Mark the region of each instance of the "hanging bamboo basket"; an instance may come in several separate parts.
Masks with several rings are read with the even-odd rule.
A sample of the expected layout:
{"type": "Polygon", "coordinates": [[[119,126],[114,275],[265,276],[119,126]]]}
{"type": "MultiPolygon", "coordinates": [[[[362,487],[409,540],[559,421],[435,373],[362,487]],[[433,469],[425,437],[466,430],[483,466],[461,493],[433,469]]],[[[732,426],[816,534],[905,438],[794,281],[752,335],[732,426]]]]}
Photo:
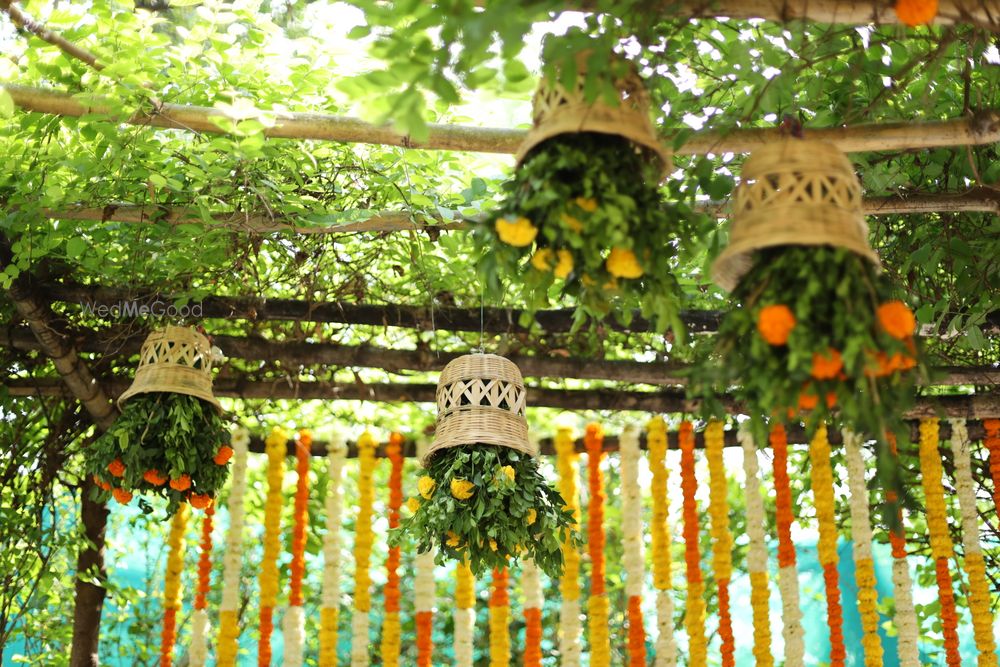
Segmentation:
{"type": "Polygon", "coordinates": [[[452,447],[481,444],[511,448],[535,457],[539,451],[529,442],[527,423],[525,415],[526,393],[521,373],[514,363],[505,358],[490,354],[472,354],[459,357],[446,365],[439,378],[436,394],[438,414],[434,440],[424,457],[424,463],[428,463],[435,452],[452,447]]]}
{"type": "Polygon", "coordinates": [[[832,144],[791,138],[770,144],[754,151],[744,164],[739,185],[735,190],[729,242],[712,267],[713,280],[724,289],[731,292],[752,266],[754,252],[764,248],[786,245],[826,245],[846,248],[871,261],[876,267],[880,267],[879,258],[868,243],[868,228],[863,215],[861,186],[846,155],[832,144]]]}
{"type": "Polygon", "coordinates": [[[141,347],[139,364],[132,385],[118,399],[119,408],[136,394],[159,392],[187,394],[211,403],[221,414],[222,408],[212,391],[212,372],[213,360],[210,343],[206,337],[192,328],[167,326],[149,334],[141,347]]]}
{"type": "Polygon", "coordinates": [[[546,140],[561,134],[592,132],[620,136],[647,152],[660,166],[660,171],[665,174],[671,162],[671,154],[657,136],[650,118],[650,100],[642,80],[631,63],[623,77],[616,80],[614,85],[618,93],[618,105],[612,106],[600,99],[588,103],[584,90],[587,70],[587,61],[593,51],[587,50],[576,54],[577,75],[574,87],[568,91],[559,81],[543,80],[533,98],[533,126],[515,154],[518,167],[532,149],[546,140]]]}

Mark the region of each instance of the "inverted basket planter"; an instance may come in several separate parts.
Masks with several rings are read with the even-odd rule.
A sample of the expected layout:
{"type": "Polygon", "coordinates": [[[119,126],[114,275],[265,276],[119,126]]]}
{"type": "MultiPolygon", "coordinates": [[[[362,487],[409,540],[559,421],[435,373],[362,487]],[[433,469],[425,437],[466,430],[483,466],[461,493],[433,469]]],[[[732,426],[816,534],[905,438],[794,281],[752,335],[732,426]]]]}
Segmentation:
{"type": "Polygon", "coordinates": [[[222,409],[212,390],[212,376],[213,358],[208,338],[194,329],[169,325],[149,334],[141,347],[139,364],[132,385],[117,399],[120,408],[132,397],[144,393],[173,393],[190,395],[210,403],[221,413],[222,409]]]}
{"type": "Polygon", "coordinates": [[[459,357],[446,365],[439,378],[436,395],[438,413],[434,440],[424,457],[425,464],[439,451],[454,447],[474,445],[491,445],[511,448],[534,457],[539,451],[529,442],[526,416],[526,393],[521,373],[514,363],[503,357],[491,354],[472,354],[459,357]]]}
{"type": "Polygon", "coordinates": [[[587,71],[587,61],[592,52],[588,50],[576,54],[576,80],[573,89],[567,89],[557,80],[542,80],[532,100],[533,126],[516,152],[517,166],[522,163],[531,150],[543,142],[558,135],[589,132],[620,136],[647,152],[660,166],[660,172],[664,174],[671,163],[671,154],[657,136],[650,118],[650,101],[644,85],[633,65],[629,63],[626,74],[614,81],[619,103],[615,106],[609,105],[599,98],[591,103],[587,101],[584,90],[587,71]]]}
{"type": "Polygon", "coordinates": [[[754,252],[769,247],[789,245],[826,245],[845,248],[871,261],[876,267],[880,267],[878,256],[868,243],[868,227],[863,214],[861,185],[848,158],[834,144],[791,138],[769,144],[754,151],[743,166],[740,183],[735,190],[728,245],[713,264],[712,275],[715,282],[725,290],[732,291],[752,266],[754,252]]]}

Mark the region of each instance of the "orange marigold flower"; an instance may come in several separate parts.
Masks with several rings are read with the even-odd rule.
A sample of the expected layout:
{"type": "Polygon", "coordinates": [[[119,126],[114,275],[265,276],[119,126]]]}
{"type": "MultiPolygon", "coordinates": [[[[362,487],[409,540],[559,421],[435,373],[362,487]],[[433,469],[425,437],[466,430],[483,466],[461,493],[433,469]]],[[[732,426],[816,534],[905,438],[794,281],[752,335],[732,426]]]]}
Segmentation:
{"type": "Polygon", "coordinates": [[[763,307],[758,316],[757,329],[767,343],[774,346],[781,346],[786,344],[790,334],[796,325],[796,319],[790,308],[783,304],[776,304],[763,307]]]}
{"type": "Polygon", "coordinates": [[[92,479],[93,479],[94,484],[100,488],[105,491],[110,491],[111,487],[109,483],[103,480],[99,477],[97,475],[93,475],[92,479]]]}
{"type": "Polygon", "coordinates": [[[167,482],[167,477],[154,469],[146,471],[143,476],[144,480],[155,486],[161,486],[167,482]]]}
{"type": "Polygon", "coordinates": [[[107,469],[110,474],[115,477],[122,477],[125,471],[125,467],[123,463],[119,458],[115,458],[112,462],[108,464],[107,469]]]}
{"type": "Polygon", "coordinates": [[[826,393],[825,398],[826,404],[828,409],[832,409],[837,403],[837,396],[835,392],[831,391],[826,393]]]}
{"type": "Polygon", "coordinates": [[[112,494],[115,500],[121,504],[127,504],[133,499],[133,494],[129,491],[125,489],[118,487],[113,490],[112,494]]]}
{"type": "Polygon", "coordinates": [[[185,491],[189,489],[191,485],[191,480],[189,474],[182,474],[179,478],[171,479],[169,484],[172,489],[179,491],[185,491]]]}
{"type": "Polygon", "coordinates": [[[896,13],[901,22],[910,27],[914,27],[924,24],[932,22],[937,15],[938,11],[938,0],[897,0],[895,6],[896,13]]]}
{"type": "Polygon", "coordinates": [[[232,448],[226,445],[222,445],[212,460],[218,465],[225,465],[232,458],[234,451],[232,448]]]}
{"type": "Polygon", "coordinates": [[[828,380],[837,378],[843,367],[843,361],[841,353],[837,350],[829,347],[825,353],[814,353],[812,359],[812,365],[811,374],[813,378],[821,380],[828,380]]]}
{"type": "Polygon", "coordinates": [[[816,408],[818,405],[819,398],[815,390],[808,390],[804,389],[799,395],[798,402],[798,408],[803,411],[810,411],[816,408]]]}
{"type": "Polygon", "coordinates": [[[916,330],[916,320],[911,310],[901,301],[895,300],[881,304],[877,309],[876,314],[880,325],[889,335],[901,340],[905,340],[913,336],[916,330]]]}
{"type": "Polygon", "coordinates": [[[214,499],[208,494],[190,493],[188,500],[192,507],[201,510],[206,509],[212,505],[214,499]]]}

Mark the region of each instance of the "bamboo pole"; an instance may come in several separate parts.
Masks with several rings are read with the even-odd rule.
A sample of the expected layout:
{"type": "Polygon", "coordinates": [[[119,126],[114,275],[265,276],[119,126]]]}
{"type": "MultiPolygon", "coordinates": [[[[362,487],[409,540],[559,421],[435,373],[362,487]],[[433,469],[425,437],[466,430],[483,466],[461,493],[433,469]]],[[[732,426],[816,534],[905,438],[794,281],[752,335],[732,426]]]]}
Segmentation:
{"type": "MultiPolygon", "coordinates": [[[[428,149],[513,154],[526,134],[525,130],[430,124],[427,141],[417,142],[387,126],[376,126],[356,118],[303,112],[261,111],[255,117],[266,125],[265,136],[276,138],[323,140],[428,149]]],[[[989,109],[973,116],[942,121],[886,123],[808,130],[809,139],[832,142],[845,152],[898,151],[950,146],[990,144],[1000,142],[1000,114],[989,109]]],[[[228,133],[217,123],[239,121],[223,110],[207,107],[162,103],[147,111],[138,111],[120,120],[132,124],[218,134],[228,133]]],[[[23,110],[70,117],[110,114],[114,106],[106,99],[90,97],[86,103],[66,93],[11,84],[1,84],[10,93],[16,105],[23,110]]],[[[696,133],[674,152],[679,154],[696,155],[711,153],[747,153],[758,147],[776,140],[781,136],[778,128],[751,128],[722,131],[716,130],[696,133]]]]}
{"type": "MultiPolygon", "coordinates": [[[[391,373],[408,372],[438,372],[461,354],[426,349],[412,350],[399,350],[370,346],[354,346],[323,342],[275,341],[254,337],[215,335],[212,340],[228,357],[252,361],[277,362],[289,370],[309,366],[381,369],[391,373]]],[[[671,363],[556,357],[533,355],[511,354],[506,357],[516,364],[525,377],[593,380],[662,386],[684,386],[692,366],[671,363]]],[[[125,332],[115,329],[83,333],[73,338],[78,351],[100,355],[103,362],[110,358],[127,365],[129,357],[138,354],[148,331],[142,330],[125,332]]],[[[1000,386],[1000,367],[952,367],[933,368],[926,386],[1000,386]]],[[[38,343],[25,328],[0,328],[0,346],[25,351],[38,350],[38,343]]]]}

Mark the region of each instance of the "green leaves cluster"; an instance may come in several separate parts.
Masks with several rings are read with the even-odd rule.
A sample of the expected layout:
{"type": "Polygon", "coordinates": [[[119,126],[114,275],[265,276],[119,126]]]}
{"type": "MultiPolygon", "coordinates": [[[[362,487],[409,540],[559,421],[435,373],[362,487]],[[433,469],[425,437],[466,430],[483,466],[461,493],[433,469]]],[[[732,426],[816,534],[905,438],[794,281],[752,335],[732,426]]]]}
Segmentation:
{"type": "Polygon", "coordinates": [[[681,305],[681,292],[676,275],[677,246],[687,230],[705,217],[693,212],[678,184],[670,183],[670,198],[666,201],[657,186],[661,164],[622,137],[595,133],[563,134],[548,140],[530,152],[503,190],[506,199],[486,221],[477,225],[473,235],[480,255],[479,270],[488,292],[498,298],[511,288],[520,292],[529,310],[541,309],[562,294],[576,302],[576,326],[613,315],[627,325],[633,309],[638,309],[662,331],[671,328],[680,335],[684,330],[678,316],[681,305]],[[523,218],[539,230],[533,243],[520,247],[504,242],[497,230],[500,226],[523,218]],[[613,248],[633,253],[643,273],[638,278],[619,278],[610,273],[608,259],[613,248]],[[563,278],[559,277],[559,254],[568,251],[573,269],[563,278]]]}
{"type": "MultiPolygon", "coordinates": [[[[116,422],[87,451],[87,470],[95,479],[125,490],[164,497],[168,502],[167,513],[171,514],[193,494],[216,496],[228,477],[228,464],[218,465],[213,459],[228,441],[228,433],[223,420],[213,406],[202,400],[188,395],[169,393],[139,394],[129,400],[116,422]],[[170,481],[190,476],[190,489],[180,490],[171,489],[170,483],[154,484],[144,479],[144,474],[151,470],[170,481]],[[108,468],[117,458],[124,466],[123,476],[115,477],[108,468]]],[[[148,503],[139,501],[144,511],[152,511],[148,503]]]]}
{"type": "Polygon", "coordinates": [[[414,539],[420,552],[437,549],[438,562],[467,559],[474,574],[479,575],[492,568],[508,567],[522,557],[532,558],[541,570],[555,578],[561,573],[563,560],[561,546],[565,540],[578,541],[571,512],[565,510],[562,497],[541,475],[536,458],[506,447],[474,445],[446,449],[434,454],[420,483],[419,507],[390,537],[390,544],[398,545],[406,534],[414,539]],[[472,484],[470,497],[463,499],[464,482],[472,484]]]}

